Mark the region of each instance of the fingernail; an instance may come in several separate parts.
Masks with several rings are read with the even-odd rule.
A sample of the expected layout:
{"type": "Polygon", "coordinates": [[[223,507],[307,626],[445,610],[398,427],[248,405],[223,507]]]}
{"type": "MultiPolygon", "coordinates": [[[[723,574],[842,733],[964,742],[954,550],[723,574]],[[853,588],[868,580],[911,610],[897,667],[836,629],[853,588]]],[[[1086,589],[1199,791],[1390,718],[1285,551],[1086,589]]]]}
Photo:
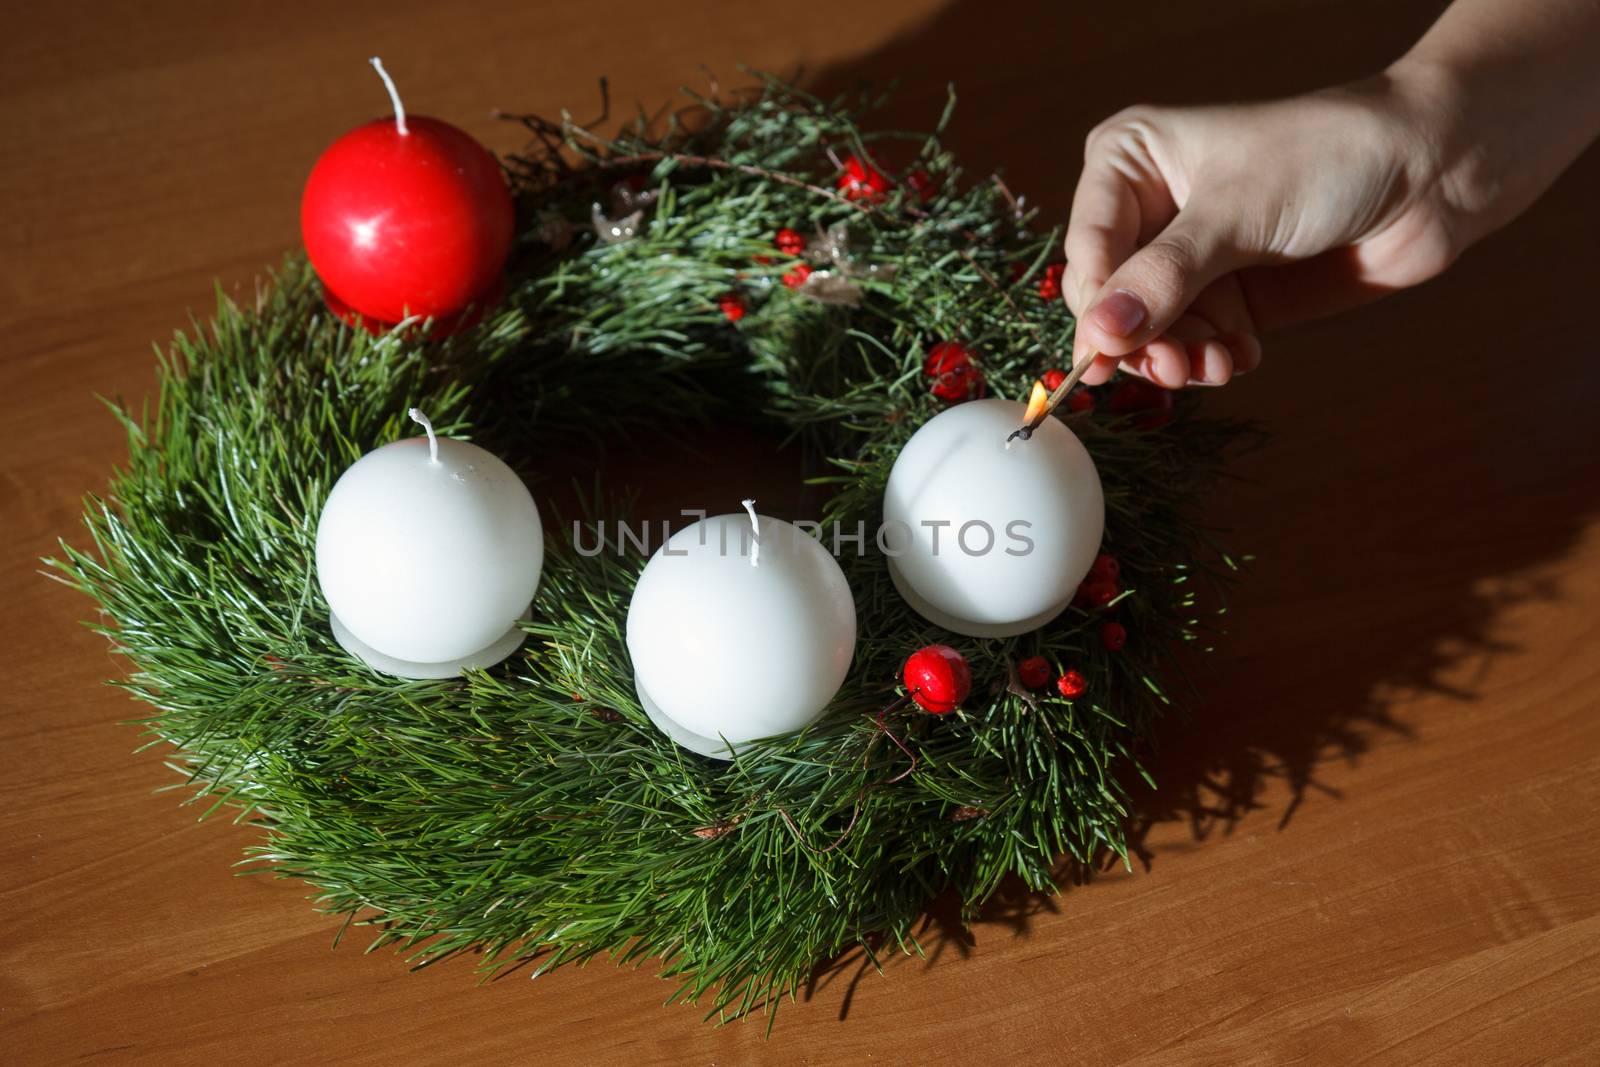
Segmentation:
{"type": "Polygon", "coordinates": [[[1203,341],[1191,346],[1189,350],[1193,376],[1197,382],[1208,385],[1224,385],[1231,377],[1233,370],[1233,362],[1228,349],[1223,344],[1213,341],[1203,341]]]}
{"type": "Polygon", "coordinates": [[[1129,338],[1144,323],[1148,314],[1145,304],[1140,297],[1128,290],[1116,290],[1098,303],[1091,311],[1089,317],[1098,328],[1116,338],[1129,338]]]}

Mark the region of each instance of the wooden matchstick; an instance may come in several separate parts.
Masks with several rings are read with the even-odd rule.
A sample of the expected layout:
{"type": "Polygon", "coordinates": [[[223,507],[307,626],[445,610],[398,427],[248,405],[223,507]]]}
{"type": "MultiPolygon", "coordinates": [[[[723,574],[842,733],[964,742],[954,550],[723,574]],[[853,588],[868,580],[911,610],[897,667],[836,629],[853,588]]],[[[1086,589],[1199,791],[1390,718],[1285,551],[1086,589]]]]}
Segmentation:
{"type": "Polygon", "coordinates": [[[1076,384],[1098,356],[1098,352],[1091,350],[1082,361],[1077,362],[1048,398],[1042,411],[1036,415],[1025,425],[1007,437],[1007,443],[1015,439],[1028,440],[1036,429],[1048,418],[1076,384]]]}

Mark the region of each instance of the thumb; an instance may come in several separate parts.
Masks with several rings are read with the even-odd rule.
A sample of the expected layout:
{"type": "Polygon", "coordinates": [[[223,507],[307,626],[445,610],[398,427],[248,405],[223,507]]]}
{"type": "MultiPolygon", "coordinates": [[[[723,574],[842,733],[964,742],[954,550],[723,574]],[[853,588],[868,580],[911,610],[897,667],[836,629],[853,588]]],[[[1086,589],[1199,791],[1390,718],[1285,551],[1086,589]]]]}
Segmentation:
{"type": "Polygon", "coordinates": [[[1186,311],[1202,290],[1221,276],[1246,265],[1247,259],[1228,227],[1191,210],[1180,212],[1159,235],[1127,259],[1107,280],[1080,321],[1079,332],[1090,347],[1107,356],[1126,356],[1166,331],[1186,311]]]}

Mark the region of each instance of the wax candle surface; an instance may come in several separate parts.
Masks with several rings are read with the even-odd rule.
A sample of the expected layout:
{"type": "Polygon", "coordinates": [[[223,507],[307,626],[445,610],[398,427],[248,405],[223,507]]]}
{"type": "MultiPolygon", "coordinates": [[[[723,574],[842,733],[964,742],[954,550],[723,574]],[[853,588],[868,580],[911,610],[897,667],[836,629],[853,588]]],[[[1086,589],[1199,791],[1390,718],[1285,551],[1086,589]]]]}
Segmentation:
{"type": "Polygon", "coordinates": [[[752,523],[746,514],[729,514],[696,522],[677,533],[651,557],[637,584],[627,618],[627,641],[641,697],[683,730],[663,726],[677,741],[706,754],[728,755],[720,736],[734,744],[784,734],[811,724],[827,707],[847,673],[855,647],[856,619],[853,597],[838,563],[817,541],[790,523],[760,515],[760,545],[748,542],[752,523]]]}
{"type": "Polygon", "coordinates": [[[1023,422],[1024,404],[993,398],[960,404],[935,416],[913,435],[891,469],[884,496],[885,543],[891,577],[908,603],[923,616],[954,632],[971,636],[1008,636],[1033,630],[1054,618],[1068,605],[1098,552],[1104,525],[1104,501],[1097,471],[1082,444],[1058,418],[1047,418],[1028,440],[1005,441],[1023,422]]]}
{"type": "Polygon", "coordinates": [[[499,458],[472,443],[439,438],[437,460],[432,458],[427,437],[396,441],[367,454],[348,469],[333,488],[318,524],[316,552],[318,579],[332,612],[356,638],[387,656],[427,664],[467,657],[502,638],[528,607],[542,571],[543,539],[538,510],[522,480],[499,458]]]}
{"type": "Polygon", "coordinates": [[[337,315],[374,331],[412,316],[431,318],[448,332],[471,324],[459,316],[472,304],[480,313],[495,296],[514,234],[514,207],[501,169],[494,157],[467,133],[442,120],[407,114],[398,89],[378,57],[369,60],[390,95],[394,117],[369,123],[347,132],[319,158],[305,187],[301,207],[302,232],[309,258],[324,285],[329,306],[337,315]]]}

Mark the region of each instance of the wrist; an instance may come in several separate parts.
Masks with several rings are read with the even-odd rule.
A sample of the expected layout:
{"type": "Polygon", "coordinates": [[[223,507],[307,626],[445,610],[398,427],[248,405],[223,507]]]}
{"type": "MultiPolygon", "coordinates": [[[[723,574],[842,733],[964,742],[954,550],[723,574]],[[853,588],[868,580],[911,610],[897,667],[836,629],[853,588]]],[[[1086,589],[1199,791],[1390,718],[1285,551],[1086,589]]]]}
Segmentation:
{"type": "Polygon", "coordinates": [[[1474,120],[1473,93],[1468,77],[1446,61],[1410,53],[1394,63],[1380,76],[1390,108],[1414,159],[1408,175],[1418,196],[1431,202],[1450,232],[1457,253],[1505,221],[1516,209],[1506,210],[1508,146],[1485,137],[1474,120]]]}

